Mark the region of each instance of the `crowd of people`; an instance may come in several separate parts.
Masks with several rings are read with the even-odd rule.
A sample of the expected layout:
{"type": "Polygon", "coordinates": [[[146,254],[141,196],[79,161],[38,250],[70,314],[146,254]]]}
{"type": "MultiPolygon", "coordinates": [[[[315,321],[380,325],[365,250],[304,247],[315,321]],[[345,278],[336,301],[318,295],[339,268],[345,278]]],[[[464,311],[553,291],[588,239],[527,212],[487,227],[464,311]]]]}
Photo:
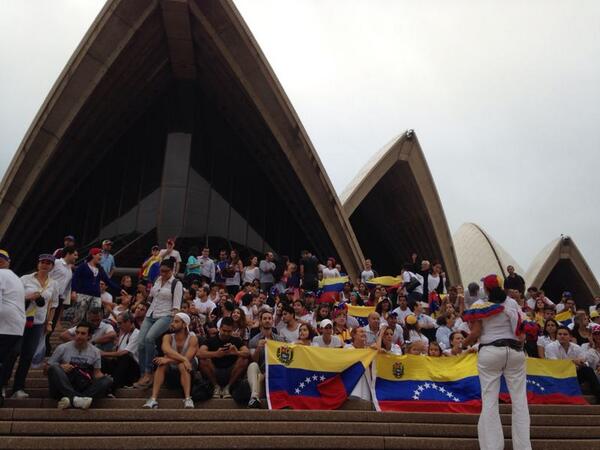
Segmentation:
{"type": "MultiPolygon", "coordinates": [[[[439,262],[422,261],[413,253],[399,272],[397,285],[377,284],[378,275],[369,259],[358,279],[345,281],[340,292],[333,297],[319,295],[321,281],[345,276],[343,268],[333,257],[322,263],[309,251],[303,251],[296,262],[269,252],[243,260],[236,250],[220,250],[214,260],[210,248],[191,248],[185,261],[170,238],[163,249],[155,245],[135,276],[125,275],[115,282],[116,264],[110,240],[80,256],[73,236],[66,236],[62,247],[51,253],[39,255],[35,272],[19,277],[10,270],[10,254],[0,249],[0,382],[3,400],[9,393],[12,399],[28,399],[26,380],[31,366],[43,367],[48,377],[50,394],[58,400],[58,408],[89,408],[94,399],[118,395],[118,388],[138,389],[148,393],[144,408],[157,408],[162,385],[181,389],[184,408],[194,408],[194,402],[211,398],[232,398],[253,408],[261,408],[264,395],[265,345],[268,340],[331,348],[370,348],[397,355],[407,354],[443,357],[478,351],[469,324],[462,316],[476,301],[485,300],[485,292],[478,281],[472,280],[465,291],[461,285],[452,285],[439,262]],[[349,313],[350,306],[372,306],[365,324],[349,313]],[[64,320],[73,325],[59,333],[62,344],[53,349],[50,336],[64,320]]],[[[556,302],[548,298],[542,290],[530,286],[509,266],[503,290],[520,305],[524,321],[523,348],[530,357],[571,360],[577,369],[578,380],[587,383],[600,402],[600,296],[591,307],[580,307],[568,291],[556,302]]]]}

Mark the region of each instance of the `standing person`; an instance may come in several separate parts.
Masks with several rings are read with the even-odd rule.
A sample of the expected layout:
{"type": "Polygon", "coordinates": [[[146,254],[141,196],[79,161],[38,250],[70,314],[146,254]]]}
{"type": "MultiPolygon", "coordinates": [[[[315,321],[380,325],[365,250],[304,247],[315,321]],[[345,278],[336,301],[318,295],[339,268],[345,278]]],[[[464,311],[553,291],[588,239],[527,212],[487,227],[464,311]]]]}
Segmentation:
{"type": "Polygon", "coordinates": [[[412,265],[407,263],[404,266],[401,272],[402,279],[403,283],[403,287],[406,292],[409,307],[413,305],[417,302],[421,302],[423,295],[423,291],[424,277],[420,274],[411,271],[412,265]]]}
{"type": "MultiPolygon", "coordinates": [[[[48,308],[51,303],[55,308],[58,304],[58,292],[57,283],[48,276],[54,265],[54,256],[50,254],[43,254],[38,257],[37,271],[21,277],[25,293],[26,321],[19,357],[19,361],[14,378],[12,398],[19,399],[29,398],[29,394],[24,391],[26,378],[35,352],[44,336],[48,308]]],[[[13,353],[13,359],[7,368],[11,373],[13,365],[16,361],[17,353],[13,353]]]]}
{"type": "Polygon", "coordinates": [[[520,274],[515,273],[515,268],[510,264],[507,268],[508,275],[504,282],[504,286],[505,290],[512,289],[519,291],[519,293],[524,294],[525,292],[525,281],[520,274]]]}
{"type": "Polygon", "coordinates": [[[249,259],[249,265],[243,268],[242,281],[244,283],[253,283],[255,279],[260,279],[260,270],[258,266],[258,258],[255,256],[251,256],[249,259]]]}
{"type": "Polygon", "coordinates": [[[87,261],[78,266],[73,273],[71,299],[76,301],[76,310],[74,320],[75,324],[83,319],[89,309],[101,308],[101,300],[100,281],[104,281],[106,285],[125,296],[125,291],[120,290],[120,286],[113,282],[104,270],[100,263],[102,256],[102,250],[98,248],[90,249],[87,261]]]}
{"type": "Polygon", "coordinates": [[[377,273],[373,270],[372,266],[372,262],[371,259],[365,259],[364,264],[364,268],[362,272],[361,273],[361,283],[365,283],[374,278],[377,277],[377,273]]]}
{"type": "Polygon", "coordinates": [[[243,264],[236,249],[232,249],[230,253],[229,263],[226,269],[225,274],[225,284],[229,295],[234,296],[237,294],[240,288],[241,276],[242,271],[243,273],[243,264]]]}
{"type": "Polygon", "coordinates": [[[76,327],[75,340],[59,345],[49,360],[48,377],[50,396],[59,400],[57,406],[60,410],[72,407],[83,409],[87,409],[91,406],[93,399],[104,397],[109,390],[113,382],[112,378],[103,374],[101,370],[101,355],[98,349],[88,343],[91,333],[92,324],[85,322],[81,322],[76,327]]]}
{"type": "Polygon", "coordinates": [[[140,329],[138,340],[138,355],[141,377],[133,386],[144,390],[152,385],[153,360],[156,352],[156,340],[169,329],[174,313],[180,309],[183,296],[183,287],[181,283],[174,275],[175,260],[169,259],[161,261],[160,274],[149,293],[152,300],[140,329]]]}
{"type": "Polygon", "coordinates": [[[274,276],[274,272],[276,268],[276,264],[273,262],[274,256],[272,252],[266,252],[264,260],[260,261],[259,265],[260,275],[259,274],[261,289],[262,291],[268,293],[270,289],[273,285],[275,281],[274,276]]]}
{"type": "Polygon", "coordinates": [[[158,272],[157,267],[159,266],[161,259],[159,256],[160,249],[158,245],[154,245],[151,249],[151,254],[144,262],[141,267],[139,274],[140,280],[145,280],[150,283],[153,284],[158,276],[158,272]]]}
{"type": "Polygon", "coordinates": [[[114,271],[116,267],[114,256],[111,254],[113,242],[109,240],[104,240],[102,243],[102,251],[101,255],[100,264],[108,276],[112,278],[114,271]]]}
{"type": "Polygon", "coordinates": [[[218,285],[223,286],[225,285],[227,266],[228,268],[229,262],[227,256],[227,251],[223,249],[219,251],[219,258],[216,264],[216,268],[215,281],[218,285]]]}
{"type": "Polygon", "coordinates": [[[173,268],[173,272],[176,277],[179,272],[180,266],[182,259],[179,251],[175,249],[175,241],[173,238],[169,238],[166,242],[166,248],[159,251],[159,256],[160,260],[164,261],[168,259],[174,259],[175,262],[173,268]]]}
{"type": "Polygon", "coordinates": [[[61,318],[64,305],[70,305],[71,301],[71,282],[73,274],[73,267],[78,258],[78,251],[73,247],[65,247],[62,251],[62,258],[56,260],[53,268],[49,273],[50,278],[56,281],[58,293],[58,306],[50,305],[48,313],[48,322],[46,328],[46,356],[50,356],[52,352],[50,337],[61,318]]]}
{"type": "Polygon", "coordinates": [[[304,250],[301,252],[300,269],[300,274],[302,281],[302,288],[306,291],[316,291],[318,288],[318,280],[319,266],[317,258],[308,250],[304,250]]]}
{"type": "Polygon", "coordinates": [[[523,341],[515,335],[520,319],[520,307],[514,299],[508,298],[497,275],[488,275],[483,280],[484,289],[488,296],[489,301],[477,300],[471,309],[465,312],[465,316],[470,322],[471,332],[465,341],[465,346],[469,346],[479,339],[478,369],[482,395],[482,409],[478,424],[479,445],[482,450],[504,449],[504,437],[499,412],[498,398],[500,387],[501,375],[505,378],[511,398],[512,408],[512,445],[514,450],[530,450],[530,420],[526,392],[526,356],[523,350],[523,341]]]}
{"type": "Polygon", "coordinates": [[[63,249],[67,247],[74,247],[75,245],[75,237],[71,235],[68,235],[63,238],[63,247],[58,248],[53,252],[53,256],[57,259],[61,258],[64,256],[63,249]]]}
{"type": "MultiPolygon", "coordinates": [[[[25,294],[23,284],[17,275],[9,269],[10,263],[10,258],[8,252],[4,250],[0,250],[0,387],[2,387],[8,379],[12,370],[12,364],[9,370],[7,367],[14,350],[20,347],[23,334],[26,322],[25,309],[25,294]]],[[[5,397],[0,393],[0,406],[2,406],[5,397]]]]}
{"type": "Polygon", "coordinates": [[[326,263],[326,267],[322,268],[323,279],[332,278],[338,278],[341,276],[339,271],[336,267],[336,261],[333,257],[329,257],[326,263]]]}
{"type": "Polygon", "coordinates": [[[201,279],[206,283],[214,283],[216,274],[216,266],[214,261],[210,257],[210,250],[208,246],[203,247],[201,256],[197,259],[200,266],[200,271],[201,279]]]}
{"type": "Polygon", "coordinates": [[[185,277],[184,278],[185,284],[188,288],[194,281],[199,281],[201,275],[200,266],[198,259],[198,255],[199,251],[196,246],[191,246],[188,252],[188,257],[184,273],[185,277]]]}

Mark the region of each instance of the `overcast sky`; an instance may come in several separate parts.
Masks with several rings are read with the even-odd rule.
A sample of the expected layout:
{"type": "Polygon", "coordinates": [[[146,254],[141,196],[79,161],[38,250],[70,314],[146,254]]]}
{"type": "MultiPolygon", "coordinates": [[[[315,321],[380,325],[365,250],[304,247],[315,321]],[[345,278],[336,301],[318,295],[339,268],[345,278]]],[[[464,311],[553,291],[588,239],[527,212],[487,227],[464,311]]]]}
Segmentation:
{"type": "MultiPolygon", "coordinates": [[[[341,192],[356,173],[381,146],[410,127],[416,131],[430,166],[452,233],[466,220],[480,224],[526,269],[539,250],[562,233],[572,236],[596,274],[600,275],[600,203],[597,177],[600,155],[600,1],[447,1],[329,1],[235,0],[239,8],[296,109],[337,191],[341,192]]],[[[97,0],[2,0],[0,27],[0,174],[4,171],[48,91],[104,2],[97,0]]]]}

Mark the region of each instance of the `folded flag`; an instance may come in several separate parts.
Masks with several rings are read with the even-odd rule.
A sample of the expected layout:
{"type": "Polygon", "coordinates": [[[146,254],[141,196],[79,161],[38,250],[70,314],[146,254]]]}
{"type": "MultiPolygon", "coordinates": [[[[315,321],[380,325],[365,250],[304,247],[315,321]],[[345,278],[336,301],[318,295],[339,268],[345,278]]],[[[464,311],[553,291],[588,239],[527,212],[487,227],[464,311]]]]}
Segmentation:
{"type": "MultiPolygon", "coordinates": [[[[569,360],[550,360],[535,358],[527,358],[527,382],[526,380],[528,404],[574,404],[579,405],[588,404],[583,396],[577,379],[576,366],[569,360]]],[[[505,379],[502,377],[499,398],[506,402],[510,402],[510,396],[505,379]]]]}
{"type": "Polygon", "coordinates": [[[378,354],[372,365],[372,396],[377,411],[457,412],[464,413],[479,413],[481,408],[481,393],[476,362],[478,357],[474,354],[467,354],[455,357],[433,358],[424,356],[410,355],[397,356],[385,354],[378,354]]]}
{"type": "Polygon", "coordinates": [[[441,302],[439,294],[435,291],[429,293],[428,298],[429,309],[429,313],[432,314],[434,313],[439,309],[441,302]]]}
{"type": "Polygon", "coordinates": [[[359,306],[347,305],[347,309],[348,315],[354,317],[358,321],[361,326],[366,326],[368,323],[368,315],[375,311],[375,306],[359,306]]]}
{"type": "Polygon", "coordinates": [[[472,305],[470,309],[465,310],[463,314],[463,321],[474,321],[486,318],[500,313],[504,311],[504,307],[502,304],[498,304],[486,301],[481,303],[477,302],[472,305]]]}
{"type": "Polygon", "coordinates": [[[337,302],[339,297],[339,292],[343,291],[344,284],[348,282],[350,279],[346,276],[343,277],[329,278],[324,279],[319,282],[319,290],[318,303],[333,303],[337,302]]]}
{"type": "Polygon", "coordinates": [[[345,349],[323,348],[289,344],[269,340],[267,344],[266,367],[266,386],[268,403],[270,409],[290,408],[295,409],[336,409],[342,406],[370,364],[376,353],[371,349],[345,349]]]}

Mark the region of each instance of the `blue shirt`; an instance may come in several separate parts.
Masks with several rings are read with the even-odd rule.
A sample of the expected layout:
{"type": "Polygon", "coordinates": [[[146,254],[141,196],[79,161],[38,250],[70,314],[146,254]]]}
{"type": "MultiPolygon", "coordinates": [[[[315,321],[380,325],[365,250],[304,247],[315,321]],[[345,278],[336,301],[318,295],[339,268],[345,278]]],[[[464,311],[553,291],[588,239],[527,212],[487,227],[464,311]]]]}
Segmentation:
{"type": "Polygon", "coordinates": [[[103,251],[102,254],[101,261],[100,259],[100,264],[106,273],[109,274],[115,267],[115,262],[114,257],[112,254],[103,251]]]}

